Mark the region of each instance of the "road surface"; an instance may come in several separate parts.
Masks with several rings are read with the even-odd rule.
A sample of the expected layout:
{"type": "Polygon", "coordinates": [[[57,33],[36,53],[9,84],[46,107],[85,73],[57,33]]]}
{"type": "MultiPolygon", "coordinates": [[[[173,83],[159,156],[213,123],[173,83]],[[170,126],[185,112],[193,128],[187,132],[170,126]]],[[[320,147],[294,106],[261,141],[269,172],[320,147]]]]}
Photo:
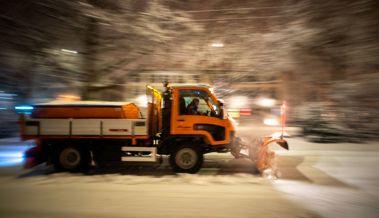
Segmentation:
{"type": "MultiPolygon", "coordinates": [[[[31,146],[32,142],[18,142],[17,138],[0,140],[0,217],[40,218],[45,217],[97,217],[101,218],[114,217],[262,217],[297,217],[308,218],[328,217],[332,218],[379,217],[379,143],[351,144],[347,143],[331,144],[321,144],[309,143],[298,137],[289,138],[290,151],[285,151],[277,146],[272,146],[278,157],[276,158],[280,179],[269,179],[260,175],[249,160],[235,160],[228,154],[208,154],[203,168],[198,174],[192,175],[182,174],[176,175],[171,172],[165,161],[160,167],[144,166],[135,166],[99,169],[95,168],[86,174],[55,173],[51,167],[40,166],[32,170],[23,170],[20,166],[21,152],[31,146]]],[[[241,127],[240,131],[246,135],[251,131],[259,135],[254,129],[241,127]]]]}

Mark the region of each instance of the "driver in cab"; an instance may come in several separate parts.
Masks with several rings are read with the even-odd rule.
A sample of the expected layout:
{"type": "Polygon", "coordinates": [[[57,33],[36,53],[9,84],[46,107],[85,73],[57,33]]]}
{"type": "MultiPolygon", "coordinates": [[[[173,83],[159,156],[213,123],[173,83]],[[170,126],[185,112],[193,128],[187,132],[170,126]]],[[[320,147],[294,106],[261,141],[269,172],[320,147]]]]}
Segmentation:
{"type": "Polygon", "coordinates": [[[198,110],[199,104],[199,100],[198,98],[194,98],[190,104],[189,103],[186,109],[187,114],[190,115],[201,115],[200,111],[199,113],[198,110]]]}

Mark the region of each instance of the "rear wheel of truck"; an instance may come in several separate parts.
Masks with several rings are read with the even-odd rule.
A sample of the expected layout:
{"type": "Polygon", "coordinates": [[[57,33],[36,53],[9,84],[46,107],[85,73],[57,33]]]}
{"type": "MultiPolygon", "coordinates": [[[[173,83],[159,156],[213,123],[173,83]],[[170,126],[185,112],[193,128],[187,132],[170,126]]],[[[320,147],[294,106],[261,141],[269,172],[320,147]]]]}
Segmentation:
{"type": "Polygon", "coordinates": [[[54,161],[54,165],[57,171],[65,171],[76,172],[84,170],[88,167],[89,159],[89,154],[83,150],[76,148],[78,147],[69,146],[63,148],[58,151],[54,161]]]}
{"type": "Polygon", "coordinates": [[[195,173],[199,171],[202,166],[203,162],[203,153],[201,148],[191,145],[182,145],[172,151],[170,155],[170,164],[174,172],[181,173],[195,173]]]}

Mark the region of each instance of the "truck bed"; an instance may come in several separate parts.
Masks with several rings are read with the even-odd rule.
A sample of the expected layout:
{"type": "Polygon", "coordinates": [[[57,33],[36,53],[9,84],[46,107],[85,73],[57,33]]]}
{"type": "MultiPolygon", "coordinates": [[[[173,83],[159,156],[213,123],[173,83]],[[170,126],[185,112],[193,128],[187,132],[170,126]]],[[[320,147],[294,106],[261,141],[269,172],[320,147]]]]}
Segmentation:
{"type": "Polygon", "coordinates": [[[21,125],[22,135],[25,137],[52,136],[146,136],[147,132],[146,119],[71,119],[47,119],[25,118],[21,120],[21,125]]]}

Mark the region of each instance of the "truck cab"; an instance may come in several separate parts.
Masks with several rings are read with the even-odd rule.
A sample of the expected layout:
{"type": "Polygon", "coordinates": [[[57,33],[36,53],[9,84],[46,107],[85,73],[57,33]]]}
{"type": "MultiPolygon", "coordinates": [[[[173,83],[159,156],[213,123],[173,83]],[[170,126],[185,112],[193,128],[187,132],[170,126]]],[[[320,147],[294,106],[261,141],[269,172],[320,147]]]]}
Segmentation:
{"type": "Polygon", "coordinates": [[[235,132],[235,128],[231,120],[227,115],[223,107],[223,103],[217,99],[215,95],[211,91],[209,87],[205,86],[174,86],[172,92],[172,98],[173,102],[171,108],[171,125],[170,134],[177,137],[182,136],[197,136],[202,138],[204,143],[208,145],[211,148],[226,146],[230,143],[235,132]],[[198,101],[196,112],[191,111],[191,103],[198,101]]]}
{"type": "Polygon", "coordinates": [[[196,172],[200,169],[203,161],[203,154],[211,152],[226,152],[230,151],[235,132],[235,127],[233,123],[232,118],[228,116],[224,109],[222,101],[217,98],[211,90],[210,86],[204,85],[189,85],[183,84],[170,86],[167,84],[165,93],[163,92],[161,97],[155,89],[150,93],[155,94],[150,103],[150,111],[148,119],[152,125],[157,124],[154,128],[156,133],[161,133],[158,153],[170,155],[170,162],[175,172],[187,172],[191,173],[196,172]],[[160,110],[160,99],[163,104],[162,110],[160,110]],[[151,107],[157,108],[151,111],[151,107]],[[158,120],[162,122],[153,121],[158,120]]]}

